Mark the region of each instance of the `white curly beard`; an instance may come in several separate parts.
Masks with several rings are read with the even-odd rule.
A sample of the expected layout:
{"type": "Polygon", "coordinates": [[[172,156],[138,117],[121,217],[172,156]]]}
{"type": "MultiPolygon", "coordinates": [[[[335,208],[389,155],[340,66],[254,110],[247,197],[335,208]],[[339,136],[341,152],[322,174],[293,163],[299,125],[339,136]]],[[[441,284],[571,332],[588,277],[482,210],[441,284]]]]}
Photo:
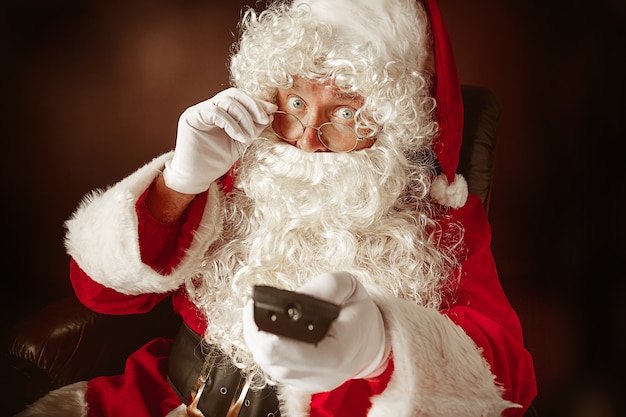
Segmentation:
{"type": "Polygon", "coordinates": [[[261,284],[294,290],[323,272],[341,270],[350,271],[366,285],[377,285],[399,296],[413,299],[423,304],[437,304],[436,291],[442,278],[432,266],[441,262],[433,248],[423,246],[427,241],[426,224],[417,220],[415,210],[404,212],[398,209],[398,202],[405,192],[407,180],[398,161],[389,160],[383,151],[372,148],[350,153],[307,153],[285,143],[261,139],[249,148],[243,159],[238,176],[237,189],[225,202],[225,220],[223,237],[209,249],[200,273],[188,282],[188,289],[199,308],[207,314],[209,324],[205,338],[208,342],[219,346],[260,385],[267,381],[254,363],[243,341],[241,320],[243,307],[247,301],[253,285],[261,284]],[[421,275],[428,268],[434,269],[430,276],[421,275]]]}

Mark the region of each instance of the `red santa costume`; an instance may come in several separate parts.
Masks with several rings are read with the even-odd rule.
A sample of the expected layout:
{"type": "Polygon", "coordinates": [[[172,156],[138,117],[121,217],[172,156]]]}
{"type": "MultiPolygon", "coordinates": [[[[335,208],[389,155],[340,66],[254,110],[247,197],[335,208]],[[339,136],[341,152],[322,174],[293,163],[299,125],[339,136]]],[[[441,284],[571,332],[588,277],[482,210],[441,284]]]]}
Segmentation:
{"type": "MultiPolygon", "coordinates": [[[[247,149],[234,176],[225,176],[197,195],[180,220],[167,224],[154,218],[145,202],[148,188],[172,159],[175,151],[158,157],[107,190],[98,190],[87,196],[67,225],[66,245],[71,258],[71,281],[80,300],[95,311],[110,314],[144,313],[172,294],[173,305],[188,327],[231,359],[255,389],[275,385],[281,408],[267,415],[296,417],[453,416],[522,416],[537,393],[532,360],[525,348],[520,323],[500,285],[490,246],[490,229],[480,198],[467,193],[465,181],[456,171],[463,121],[460,87],[447,35],[435,0],[424,0],[423,9],[410,0],[351,1],[303,0],[290,5],[271,6],[264,13],[246,13],[239,49],[230,62],[235,86],[262,100],[275,101],[276,89],[291,85],[294,76],[330,80],[342,89],[366,97],[361,113],[363,127],[379,126],[376,142],[371,148],[349,153],[308,154],[276,139],[269,129],[247,149]],[[325,392],[312,392],[275,380],[259,367],[244,340],[241,320],[252,285],[260,283],[296,290],[321,273],[346,270],[362,284],[382,314],[387,345],[379,371],[348,379],[325,392]],[[432,148],[443,173],[434,179],[434,158],[428,156],[432,148]],[[438,123],[433,123],[433,95],[438,123]]],[[[185,416],[185,406],[168,381],[168,362],[174,341],[160,338],[145,345],[128,359],[125,374],[82,382],[53,391],[20,415],[27,416],[185,416]]]]}

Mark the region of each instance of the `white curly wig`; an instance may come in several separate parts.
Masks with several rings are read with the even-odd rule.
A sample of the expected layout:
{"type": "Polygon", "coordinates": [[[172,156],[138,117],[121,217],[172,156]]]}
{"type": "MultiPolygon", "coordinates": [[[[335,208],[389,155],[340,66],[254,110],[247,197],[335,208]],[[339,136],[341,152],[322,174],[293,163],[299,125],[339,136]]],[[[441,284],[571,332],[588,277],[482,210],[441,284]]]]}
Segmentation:
{"type": "Polygon", "coordinates": [[[427,16],[420,3],[413,0],[379,1],[375,0],[343,1],[317,0],[313,1],[298,0],[294,2],[275,1],[259,14],[252,9],[245,10],[241,25],[241,35],[230,64],[231,80],[234,85],[261,99],[275,101],[277,88],[291,88],[294,76],[321,81],[330,81],[347,92],[361,95],[366,100],[356,116],[357,128],[377,133],[377,146],[390,146],[405,154],[414,154],[420,147],[429,146],[437,130],[433,115],[435,104],[430,92],[430,79],[432,72],[431,43],[427,16]]]}

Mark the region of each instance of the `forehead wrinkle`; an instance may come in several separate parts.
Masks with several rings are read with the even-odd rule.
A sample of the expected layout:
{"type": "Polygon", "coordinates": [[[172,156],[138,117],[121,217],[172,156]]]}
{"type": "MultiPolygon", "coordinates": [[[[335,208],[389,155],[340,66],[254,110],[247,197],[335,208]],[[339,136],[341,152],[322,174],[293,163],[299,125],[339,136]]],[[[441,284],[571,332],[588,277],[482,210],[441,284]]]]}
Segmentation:
{"type": "Polygon", "coordinates": [[[294,81],[291,88],[292,91],[299,94],[307,94],[305,93],[316,95],[316,91],[313,90],[316,85],[324,91],[330,91],[328,96],[342,103],[340,104],[348,104],[358,108],[358,107],[362,106],[364,99],[359,94],[343,91],[332,82],[327,82],[321,83],[314,80],[310,80],[299,77],[294,77],[294,81]]]}

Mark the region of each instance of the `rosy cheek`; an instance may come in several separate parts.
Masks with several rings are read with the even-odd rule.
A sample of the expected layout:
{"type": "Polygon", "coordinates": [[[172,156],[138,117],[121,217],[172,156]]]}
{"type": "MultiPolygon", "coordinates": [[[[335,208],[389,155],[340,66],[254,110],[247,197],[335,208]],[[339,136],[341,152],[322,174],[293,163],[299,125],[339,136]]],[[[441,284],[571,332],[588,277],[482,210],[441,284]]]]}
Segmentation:
{"type": "Polygon", "coordinates": [[[376,142],[376,138],[372,138],[374,139],[369,139],[358,142],[357,147],[354,149],[356,150],[365,149],[370,147],[376,142]]]}
{"type": "Polygon", "coordinates": [[[298,143],[298,141],[287,141],[283,139],[279,138],[283,143],[288,144],[292,146],[297,147],[298,143]]]}

